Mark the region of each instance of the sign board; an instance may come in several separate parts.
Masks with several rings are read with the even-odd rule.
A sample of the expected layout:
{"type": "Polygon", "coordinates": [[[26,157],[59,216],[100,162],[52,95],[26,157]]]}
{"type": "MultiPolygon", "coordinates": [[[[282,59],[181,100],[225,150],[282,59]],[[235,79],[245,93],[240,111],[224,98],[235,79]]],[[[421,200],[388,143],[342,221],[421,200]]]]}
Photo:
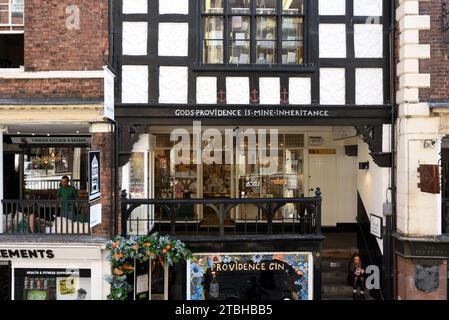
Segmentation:
{"type": "Polygon", "coordinates": [[[100,203],[90,207],[90,228],[92,228],[102,223],[102,204],[100,203]]]}
{"type": "Polygon", "coordinates": [[[100,155],[100,151],[89,151],[89,162],[88,166],[89,168],[89,201],[92,202],[97,200],[101,198],[101,178],[100,155]]]}
{"type": "Polygon", "coordinates": [[[239,300],[259,299],[264,300],[313,300],[313,259],[311,252],[264,252],[262,253],[208,253],[194,254],[187,264],[187,300],[208,300],[215,299],[226,300],[230,299],[239,300]],[[276,282],[276,286],[269,285],[276,282]],[[254,298],[254,294],[261,295],[254,298]]]}
{"type": "Polygon", "coordinates": [[[47,136],[43,137],[35,136],[31,136],[25,137],[11,137],[12,143],[17,144],[57,144],[80,145],[88,145],[92,142],[90,137],[70,136],[63,137],[59,136],[47,136]]]}
{"type": "Polygon", "coordinates": [[[115,109],[114,102],[115,104],[114,98],[115,92],[114,88],[115,82],[115,77],[113,73],[105,66],[104,67],[104,117],[114,120],[115,116],[115,109]]]}
{"type": "Polygon", "coordinates": [[[380,239],[384,238],[383,237],[383,218],[370,214],[370,233],[380,239]]]}

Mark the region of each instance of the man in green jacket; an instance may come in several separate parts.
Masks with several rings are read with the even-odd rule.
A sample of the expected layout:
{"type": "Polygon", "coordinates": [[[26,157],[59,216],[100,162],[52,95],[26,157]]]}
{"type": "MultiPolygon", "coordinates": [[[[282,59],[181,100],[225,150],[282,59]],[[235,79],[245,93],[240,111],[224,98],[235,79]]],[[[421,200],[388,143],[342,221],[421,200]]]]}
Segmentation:
{"type": "MultiPolygon", "coordinates": [[[[76,200],[78,196],[78,192],[73,186],[69,185],[69,181],[70,181],[68,176],[63,176],[60,183],[60,186],[57,192],[57,199],[63,201],[67,201],[76,200]]],[[[61,205],[61,216],[74,220],[76,213],[76,204],[66,203],[63,202],[61,205]]]]}

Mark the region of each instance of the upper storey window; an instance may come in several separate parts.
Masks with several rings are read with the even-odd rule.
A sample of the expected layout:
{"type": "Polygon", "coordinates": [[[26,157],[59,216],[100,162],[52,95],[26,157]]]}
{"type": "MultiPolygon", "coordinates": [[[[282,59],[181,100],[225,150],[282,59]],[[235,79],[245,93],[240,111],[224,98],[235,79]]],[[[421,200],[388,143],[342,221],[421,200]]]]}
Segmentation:
{"type": "Polygon", "coordinates": [[[1,30],[5,27],[11,28],[16,27],[23,27],[24,23],[24,0],[0,0],[0,26],[1,30]]]}
{"type": "Polygon", "coordinates": [[[11,68],[15,69],[20,68],[24,65],[24,0],[0,0],[0,69],[11,68]]]}
{"type": "Polygon", "coordinates": [[[242,64],[246,65],[251,64],[267,65],[278,64],[302,64],[304,48],[304,14],[305,0],[202,0],[201,10],[202,28],[202,64],[224,64],[235,65],[242,64]]]}

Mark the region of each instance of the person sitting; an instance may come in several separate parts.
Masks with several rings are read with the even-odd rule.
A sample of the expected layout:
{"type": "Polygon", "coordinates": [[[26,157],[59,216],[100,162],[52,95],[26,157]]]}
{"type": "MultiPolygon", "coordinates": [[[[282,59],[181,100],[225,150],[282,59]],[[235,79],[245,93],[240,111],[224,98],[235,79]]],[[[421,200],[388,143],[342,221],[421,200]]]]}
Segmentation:
{"type": "Polygon", "coordinates": [[[353,287],[353,299],[356,300],[357,296],[358,289],[360,288],[360,299],[363,300],[365,299],[364,293],[365,285],[365,271],[360,255],[356,254],[355,253],[349,266],[349,278],[353,287]]]}

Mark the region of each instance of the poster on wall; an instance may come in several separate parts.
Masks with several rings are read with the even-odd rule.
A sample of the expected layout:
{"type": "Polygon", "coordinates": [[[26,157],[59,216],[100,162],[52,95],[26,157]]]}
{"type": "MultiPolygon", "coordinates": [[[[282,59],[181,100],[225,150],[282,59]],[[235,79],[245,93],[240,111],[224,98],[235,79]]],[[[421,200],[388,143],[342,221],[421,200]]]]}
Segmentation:
{"type": "Polygon", "coordinates": [[[23,269],[19,268],[14,270],[15,278],[15,300],[91,300],[91,269],[23,269]]]}
{"type": "Polygon", "coordinates": [[[313,259],[311,253],[219,253],[214,254],[196,254],[187,262],[187,300],[313,300],[313,259]]]}

